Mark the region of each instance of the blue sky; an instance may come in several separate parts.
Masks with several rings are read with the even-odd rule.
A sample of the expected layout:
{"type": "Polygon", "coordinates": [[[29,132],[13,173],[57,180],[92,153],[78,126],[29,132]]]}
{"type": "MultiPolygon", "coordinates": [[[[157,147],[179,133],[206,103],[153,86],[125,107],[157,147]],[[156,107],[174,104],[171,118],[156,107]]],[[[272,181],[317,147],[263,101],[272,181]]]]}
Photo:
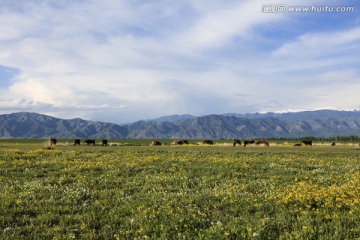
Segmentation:
{"type": "Polygon", "coordinates": [[[229,0],[191,0],[173,1],[167,0],[133,1],[109,0],[100,1],[92,0],[64,1],[46,0],[0,0],[0,114],[24,111],[37,112],[63,118],[80,118],[120,123],[152,118],[173,114],[188,114],[199,115],[223,113],[275,112],[323,109],[360,109],[360,2],[354,1],[327,0],[321,1],[305,0],[245,0],[241,1],[229,0]],[[303,12],[265,13],[261,11],[264,4],[286,4],[287,8],[293,6],[305,6],[354,7],[352,12],[303,12]]]}

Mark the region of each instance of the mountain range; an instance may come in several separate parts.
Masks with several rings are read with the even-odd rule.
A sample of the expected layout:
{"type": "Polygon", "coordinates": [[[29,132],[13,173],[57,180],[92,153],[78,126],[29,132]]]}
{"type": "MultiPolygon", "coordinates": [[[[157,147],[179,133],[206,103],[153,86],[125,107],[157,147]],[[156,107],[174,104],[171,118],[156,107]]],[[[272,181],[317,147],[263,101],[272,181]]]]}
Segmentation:
{"type": "Polygon", "coordinates": [[[264,113],[242,114],[231,113],[218,115],[195,116],[189,115],[173,115],[151,120],[143,120],[123,125],[118,124],[84,120],[79,118],[67,120],[36,113],[23,112],[0,115],[0,139],[25,138],[47,138],[52,137],[62,139],[80,138],[135,139],[218,139],[222,138],[226,139],[273,138],[295,138],[308,136],[319,137],[332,137],[339,136],[360,135],[360,111],[350,111],[319,110],[313,111],[278,113],[264,113]]]}

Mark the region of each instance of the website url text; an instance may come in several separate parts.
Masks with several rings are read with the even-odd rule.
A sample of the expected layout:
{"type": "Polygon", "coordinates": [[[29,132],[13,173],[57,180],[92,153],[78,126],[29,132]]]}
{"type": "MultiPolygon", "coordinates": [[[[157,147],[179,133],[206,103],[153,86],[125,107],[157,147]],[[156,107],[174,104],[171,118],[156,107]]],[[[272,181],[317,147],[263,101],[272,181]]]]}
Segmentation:
{"type": "Polygon", "coordinates": [[[351,6],[334,6],[324,5],[318,6],[314,5],[310,6],[288,6],[284,4],[264,4],[261,9],[263,13],[283,13],[288,12],[301,13],[305,12],[312,13],[346,13],[353,12],[355,11],[355,7],[351,6]]]}

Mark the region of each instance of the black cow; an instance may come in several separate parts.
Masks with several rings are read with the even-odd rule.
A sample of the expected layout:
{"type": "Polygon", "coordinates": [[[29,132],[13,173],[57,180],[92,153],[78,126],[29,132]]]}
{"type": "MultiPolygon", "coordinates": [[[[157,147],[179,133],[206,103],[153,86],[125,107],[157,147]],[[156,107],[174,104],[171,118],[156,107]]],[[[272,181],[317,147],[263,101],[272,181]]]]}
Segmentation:
{"type": "Polygon", "coordinates": [[[56,145],[57,143],[57,139],[53,138],[50,138],[49,141],[50,141],[50,145],[56,145]]]}
{"type": "Polygon", "coordinates": [[[81,143],[80,139],[75,139],[74,142],[74,146],[79,145],[80,145],[80,141],[81,143]]]}
{"type": "Polygon", "coordinates": [[[95,140],[93,139],[88,139],[83,142],[87,144],[87,145],[91,145],[91,144],[95,146],[95,140]]]}
{"type": "Polygon", "coordinates": [[[301,143],[298,143],[294,144],[294,147],[301,147],[303,145],[301,143]]]}
{"type": "Polygon", "coordinates": [[[160,141],[156,140],[153,140],[150,145],[151,146],[158,146],[162,145],[160,141]]]}
{"type": "Polygon", "coordinates": [[[246,147],[246,145],[251,145],[255,143],[255,141],[253,140],[245,140],[244,143],[244,147],[246,147]]]}
{"type": "Polygon", "coordinates": [[[189,144],[189,141],[187,140],[183,140],[183,144],[189,144]]]}
{"type": "Polygon", "coordinates": [[[107,146],[108,144],[108,140],[104,139],[102,141],[102,146],[107,146]]]}
{"type": "Polygon", "coordinates": [[[309,146],[307,145],[312,146],[312,140],[305,140],[301,142],[305,144],[305,146],[309,146]]]}
{"type": "Polygon", "coordinates": [[[233,143],[233,147],[236,147],[236,144],[241,145],[241,141],[237,139],[234,139],[233,143]]]}
{"type": "Polygon", "coordinates": [[[213,141],[211,140],[204,140],[203,143],[204,146],[205,144],[208,145],[213,145],[213,141]]]}

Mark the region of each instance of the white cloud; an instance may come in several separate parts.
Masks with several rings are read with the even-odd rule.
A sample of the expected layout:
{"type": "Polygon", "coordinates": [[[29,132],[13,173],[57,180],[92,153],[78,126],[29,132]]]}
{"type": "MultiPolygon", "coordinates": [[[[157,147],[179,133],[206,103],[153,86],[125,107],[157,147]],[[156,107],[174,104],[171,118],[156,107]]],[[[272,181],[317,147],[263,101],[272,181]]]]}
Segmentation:
{"type": "Polygon", "coordinates": [[[317,33],[306,33],[300,36],[296,41],[285,44],[274,52],[274,57],[297,57],[295,58],[304,57],[310,58],[317,57],[325,57],[338,54],[346,54],[354,50],[360,48],[358,44],[360,40],[360,28],[356,27],[348,30],[337,31],[333,32],[317,33]]]}
{"type": "Polygon", "coordinates": [[[281,18],[281,15],[267,15],[261,13],[261,5],[259,1],[243,1],[231,5],[233,6],[215,6],[218,7],[207,12],[189,29],[180,35],[174,36],[177,38],[186,46],[192,49],[204,49],[216,47],[223,47],[224,44],[230,44],[230,40],[235,37],[249,35],[249,31],[254,25],[274,19],[281,18]]]}
{"type": "MultiPolygon", "coordinates": [[[[9,33],[0,32],[0,65],[17,69],[21,72],[13,79],[9,88],[0,90],[1,109],[7,104],[16,110],[17,103],[20,109],[25,108],[65,114],[72,117],[77,112],[82,116],[95,118],[98,113],[113,118],[117,113],[120,117],[115,120],[120,122],[177,113],[188,113],[199,115],[212,113],[272,110],[319,107],[326,102],[327,96],[317,97],[313,94],[322,93],[320,84],[326,84],[326,92],[336,91],[332,87],[336,85],[336,89],[353,89],[360,74],[355,66],[360,61],[358,56],[360,29],[356,27],[343,30],[302,32],[296,37],[282,37],[276,50],[259,45],[272,41],[272,35],[259,30],[259,26],[277,29],[276,23],[291,19],[289,27],[293,28],[302,23],[297,21],[298,15],[261,13],[261,7],[266,1],[181,1],[175,3],[170,1],[105,1],[67,1],[63,2],[43,1],[29,1],[25,4],[0,5],[0,28],[9,33]],[[337,80],[344,76],[347,80],[346,84],[337,80]]],[[[356,96],[351,93],[349,98],[344,98],[338,106],[354,105],[349,100],[356,96]]],[[[288,5],[304,1],[286,1],[288,5]]]]}

